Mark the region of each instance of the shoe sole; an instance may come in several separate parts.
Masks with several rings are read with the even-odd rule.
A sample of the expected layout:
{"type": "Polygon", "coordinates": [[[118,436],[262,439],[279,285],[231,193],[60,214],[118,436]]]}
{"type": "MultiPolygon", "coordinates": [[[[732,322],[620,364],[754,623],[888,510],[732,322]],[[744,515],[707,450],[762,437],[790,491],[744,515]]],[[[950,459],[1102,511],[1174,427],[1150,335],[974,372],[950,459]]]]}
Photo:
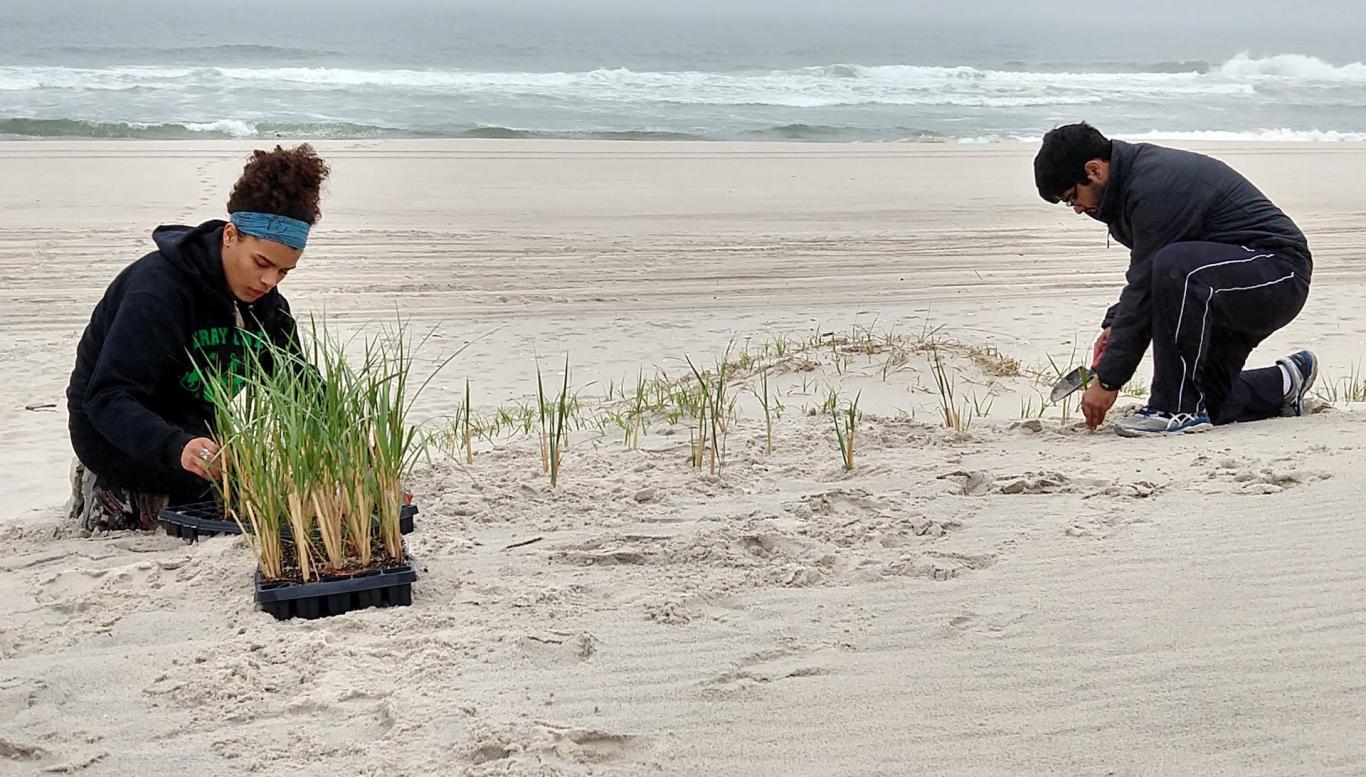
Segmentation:
{"type": "MultiPolygon", "coordinates": [[[[1303,400],[1315,383],[1319,372],[1319,366],[1317,357],[1311,353],[1311,371],[1308,377],[1302,381],[1301,385],[1297,392],[1295,401],[1284,406],[1281,413],[1281,417],[1300,417],[1304,415],[1303,400]]],[[[1287,358],[1278,360],[1276,364],[1280,365],[1284,362],[1293,367],[1294,363],[1287,358]]]]}
{"type": "Polygon", "coordinates": [[[1304,382],[1298,394],[1296,403],[1299,407],[1301,416],[1303,413],[1303,402],[1316,381],[1319,372],[1317,356],[1313,356],[1312,359],[1311,373],[1304,382]]]}
{"type": "Polygon", "coordinates": [[[1214,426],[1209,422],[1203,422],[1172,430],[1139,430],[1116,426],[1115,431],[1118,436],[1129,438],[1134,438],[1154,436],[1201,433],[1213,430],[1214,426]]]}

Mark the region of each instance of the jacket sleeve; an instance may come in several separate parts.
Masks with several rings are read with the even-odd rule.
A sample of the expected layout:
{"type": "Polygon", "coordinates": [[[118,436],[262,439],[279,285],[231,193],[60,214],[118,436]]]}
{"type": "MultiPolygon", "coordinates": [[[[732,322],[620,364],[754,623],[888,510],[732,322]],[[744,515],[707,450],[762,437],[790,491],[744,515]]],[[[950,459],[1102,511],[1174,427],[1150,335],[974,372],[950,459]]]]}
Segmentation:
{"type": "Polygon", "coordinates": [[[1151,341],[1153,255],[1169,244],[1186,240],[1197,234],[1204,215],[1204,199],[1195,190],[1194,182],[1173,181],[1160,188],[1148,188],[1152,193],[1131,198],[1129,217],[1134,241],[1125,285],[1118,303],[1107,312],[1105,325],[1112,328],[1108,344],[1095,372],[1103,384],[1122,387],[1133,376],[1151,341]]]}
{"type": "Polygon", "coordinates": [[[167,301],[154,294],[140,291],[120,300],[91,376],[86,398],[86,411],[94,427],[119,450],[136,461],[178,468],[181,453],[193,436],[183,429],[170,423],[148,407],[164,369],[186,349],[188,333],[175,316],[166,314],[167,301]]]}
{"type": "Polygon", "coordinates": [[[1119,310],[1119,303],[1117,302],[1108,308],[1102,320],[1101,329],[1108,328],[1112,326],[1115,317],[1119,310]]]}
{"type": "Polygon", "coordinates": [[[1150,281],[1151,264],[1148,257],[1137,258],[1135,251],[1126,274],[1126,282],[1118,303],[1110,309],[1105,326],[1112,327],[1108,343],[1095,372],[1100,381],[1107,386],[1122,387],[1132,376],[1146,351],[1151,338],[1150,305],[1150,281]]]}

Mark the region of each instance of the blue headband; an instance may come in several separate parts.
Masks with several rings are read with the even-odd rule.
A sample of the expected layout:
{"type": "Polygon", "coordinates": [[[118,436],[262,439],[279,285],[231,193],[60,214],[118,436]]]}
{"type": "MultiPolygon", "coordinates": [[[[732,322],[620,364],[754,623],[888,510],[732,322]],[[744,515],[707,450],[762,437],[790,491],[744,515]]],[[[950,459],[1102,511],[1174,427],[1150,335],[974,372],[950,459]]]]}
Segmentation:
{"type": "Polygon", "coordinates": [[[252,212],[235,212],[230,214],[230,220],[240,231],[248,235],[273,241],[300,250],[305,248],[310,230],[310,226],[307,222],[281,215],[252,212]]]}

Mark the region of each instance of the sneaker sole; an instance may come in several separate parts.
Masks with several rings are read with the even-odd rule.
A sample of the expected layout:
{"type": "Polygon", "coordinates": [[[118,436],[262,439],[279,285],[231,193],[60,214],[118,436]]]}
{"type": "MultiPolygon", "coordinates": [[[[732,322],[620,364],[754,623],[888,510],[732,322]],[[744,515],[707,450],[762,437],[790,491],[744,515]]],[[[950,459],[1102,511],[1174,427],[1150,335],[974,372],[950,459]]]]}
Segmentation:
{"type": "Polygon", "coordinates": [[[1209,422],[1202,422],[1173,430],[1154,430],[1150,431],[1133,429],[1119,426],[1115,426],[1115,431],[1118,436],[1129,438],[1136,438],[1154,436],[1201,433],[1213,430],[1214,426],[1209,422]]]}
{"type": "Polygon", "coordinates": [[[1298,406],[1299,411],[1298,415],[1303,415],[1303,401],[1313,387],[1318,376],[1318,360],[1316,356],[1312,359],[1311,373],[1305,381],[1297,397],[1296,405],[1298,406]]]}
{"type": "MultiPolygon", "coordinates": [[[[1294,401],[1282,406],[1281,417],[1303,417],[1303,401],[1315,383],[1319,372],[1319,361],[1315,355],[1311,364],[1311,371],[1308,377],[1304,379],[1294,401]]],[[[1277,360],[1278,365],[1289,361],[1288,356],[1285,360],[1277,360]]],[[[1293,362],[1289,362],[1289,366],[1294,367],[1293,362]]]]}

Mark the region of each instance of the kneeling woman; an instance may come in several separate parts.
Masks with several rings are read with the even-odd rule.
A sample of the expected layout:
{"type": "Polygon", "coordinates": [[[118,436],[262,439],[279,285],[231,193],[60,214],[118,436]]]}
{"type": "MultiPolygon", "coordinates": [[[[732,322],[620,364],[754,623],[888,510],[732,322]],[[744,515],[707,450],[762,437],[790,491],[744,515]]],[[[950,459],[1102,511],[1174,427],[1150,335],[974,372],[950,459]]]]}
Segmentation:
{"type": "Polygon", "coordinates": [[[229,221],[213,220],[196,227],[161,226],[152,235],[158,249],[131,264],[117,276],[96,308],[78,346],[75,365],[67,391],[70,435],[79,463],[73,510],[86,530],[154,527],[160,507],[209,499],[217,444],[212,439],[214,414],[202,371],[233,370],[246,363],[249,344],[263,336],[281,345],[292,345],[297,331],[287,303],[276,287],[300,261],[310,227],[319,220],[321,187],[330,170],[307,143],[293,149],[255,150],[228,199],[229,221]]]}

